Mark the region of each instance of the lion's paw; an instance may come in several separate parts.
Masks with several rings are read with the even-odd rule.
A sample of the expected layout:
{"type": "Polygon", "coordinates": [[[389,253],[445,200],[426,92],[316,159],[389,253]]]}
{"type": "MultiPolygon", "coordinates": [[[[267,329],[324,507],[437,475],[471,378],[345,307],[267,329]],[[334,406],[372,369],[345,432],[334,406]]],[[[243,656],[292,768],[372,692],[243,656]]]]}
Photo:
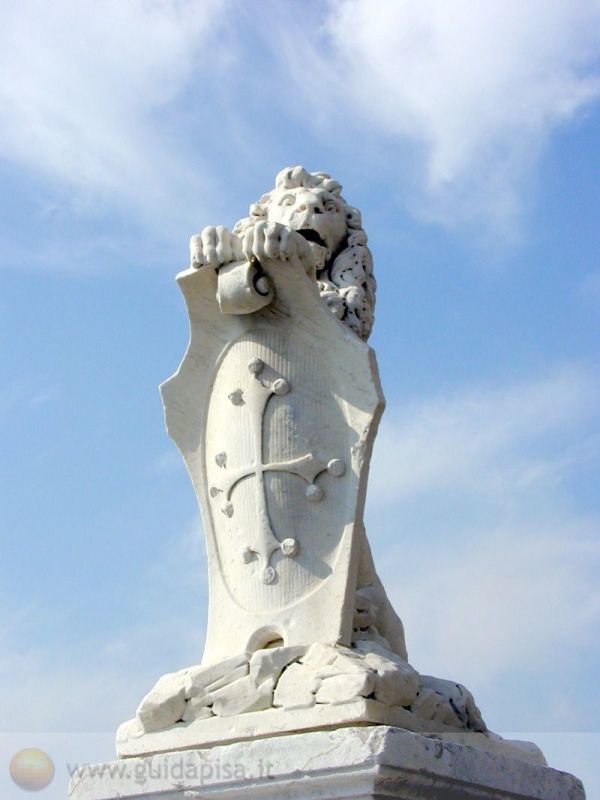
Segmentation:
{"type": "Polygon", "coordinates": [[[244,256],[240,239],[223,226],[209,226],[204,228],[200,234],[192,236],[190,242],[191,266],[197,268],[208,266],[219,267],[229,263],[243,260],[244,256]]]}
{"type": "Polygon", "coordinates": [[[277,222],[260,221],[245,230],[242,247],[245,256],[250,260],[254,258],[259,260],[268,259],[287,261],[299,260],[307,271],[314,269],[314,257],[307,241],[297,232],[277,222]]]}

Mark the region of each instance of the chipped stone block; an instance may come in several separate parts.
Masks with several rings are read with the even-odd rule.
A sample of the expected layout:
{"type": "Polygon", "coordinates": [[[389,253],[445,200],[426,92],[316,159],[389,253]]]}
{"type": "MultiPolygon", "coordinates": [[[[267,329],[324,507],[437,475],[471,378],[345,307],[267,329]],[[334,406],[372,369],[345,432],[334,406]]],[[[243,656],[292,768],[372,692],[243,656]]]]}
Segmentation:
{"type": "Polygon", "coordinates": [[[458,683],[421,674],[419,696],[413,706],[415,712],[426,718],[438,721],[455,727],[461,727],[466,730],[486,732],[487,727],[477,706],[472,695],[465,687],[458,683]],[[435,698],[431,696],[431,692],[435,694],[435,698]]]}
{"type": "Polygon", "coordinates": [[[316,694],[316,703],[323,703],[340,704],[350,702],[360,697],[366,697],[372,693],[375,685],[375,676],[373,672],[365,670],[361,673],[354,673],[337,675],[323,679],[323,680],[316,694]]]}
{"type": "Polygon", "coordinates": [[[428,720],[438,719],[440,722],[442,714],[438,713],[440,708],[445,702],[443,697],[432,690],[424,687],[421,687],[417,696],[413,702],[412,707],[413,712],[423,719],[428,720]]]}
{"type": "MultiPolygon", "coordinates": [[[[476,730],[469,727],[469,722],[464,720],[457,711],[457,708],[449,696],[444,695],[437,691],[422,686],[417,697],[412,705],[412,709],[419,717],[446,725],[456,730],[476,730]]],[[[479,724],[478,720],[474,723],[479,724]]]]}
{"type": "Polygon", "coordinates": [[[215,716],[227,717],[252,711],[261,711],[272,707],[274,681],[272,677],[257,686],[252,677],[248,675],[212,693],[213,704],[212,709],[215,716]]]}
{"type": "Polygon", "coordinates": [[[202,696],[197,696],[187,701],[184,713],[182,717],[183,721],[187,723],[198,720],[214,716],[211,708],[206,704],[209,702],[207,697],[204,695],[202,696]]]}
{"type": "Polygon", "coordinates": [[[274,706],[289,709],[309,708],[315,704],[315,694],[320,684],[320,680],[314,674],[312,670],[305,665],[298,663],[293,663],[283,670],[275,689],[273,701],[274,706]]]}
{"type": "Polygon", "coordinates": [[[138,708],[136,715],[143,730],[147,732],[159,730],[169,726],[180,720],[185,709],[186,698],[185,700],[184,676],[185,670],[179,672],[163,675],[154,687],[144,698],[138,708]]]}
{"type": "Polygon", "coordinates": [[[353,644],[353,649],[365,655],[374,654],[395,662],[406,663],[405,659],[391,650],[389,643],[381,637],[371,635],[367,638],[357,639],[353,644]]]}
{"type": "Polygon", "coordinates": [[[304,655],[307,651],[307,646],[293,646],[259,650],[251,655],[249,673],[258,685],[268,678],[273,677],[276,682],[284,668],[304,655]]]}
{"type": "Polygon", "coordinates": [[[304,665],[315,669],[327,666],[333,663],[337,657],[339,650],[332,645],[317,643],[310,646],[306,654],[301,660],[304,665]]]}
{"type": "Polygon", "coordinates": [[[221,678],[248,661],[247,653],[242,653],[215,663],[206,665],[200,665],[188,668],[185,672],[185,684],[186,696],[190,698],[204,692],[209,685],[213,684],[221,678]]]}
{"type": "Polygon", "coordinates": [[[315,669],[315,674],[319,677],[324,678],[342,674],[363,673],[369,669],[364,658],[357,656],[349,656],[344,653],[340,653],[332,664],[315,669]]]}
{"type": "Polygon", "coordinates": [[[244,663],[228,672],[206,687],[206,693],[210,694],[248,675],[249,669],[248,663],[244,663]]]}
{"type": "Polygon", "coordinates": [[[376,669],[375,688],[375,698],[386,705],[407,707],[412,705],[418,694],[419,688],[419,675],[407,662],[402,665],[387,661],[387,664],[382,664],[378,666],[372,665],[376,669]]]}

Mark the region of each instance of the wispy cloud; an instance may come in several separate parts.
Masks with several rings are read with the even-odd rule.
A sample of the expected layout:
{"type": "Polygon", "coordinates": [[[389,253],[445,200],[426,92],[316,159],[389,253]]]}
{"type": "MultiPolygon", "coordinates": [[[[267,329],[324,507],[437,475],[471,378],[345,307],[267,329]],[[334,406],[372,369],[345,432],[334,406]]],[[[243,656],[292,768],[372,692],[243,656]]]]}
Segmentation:
{"type": "Polygon", "coordinates": [[[501,493],[525,489],[539,482],[554,485],[577,463],[600,455],[600,442],[584,426],[598,406],[600,383],[594,372],[582,365],[568,365],[554,370],[548,375],[498,387],[473,387],[387,413],[376,447],[370,483],[370,494],[380,504],[391,504],[402,497],[428,491],[460,487],[474,492],[501,493]]]}
{"type": "Polygon", "coordinates": [[[571,654],[590,646],[600,623],[600,591],[597,580],[600,561],[599,524],[597,520],[580,521],[575,516],[557,520],[537,518],[527,524],[517,521],[508,528],[482,524],[479,530],[461,531],[449,520],[446,543],[437,539],[434,546],[426,545],[426,556],[421,552],[423,540],[403,543],[389,552],[389,563],[416,563],[418,568],[405,571],[402,586],[394,590],[394,599],[407,627],[410,655],[421,670],[480,686],[493,687],[500,677],[519,671],[524,674],[543,668],[543,675],[553,672],[569,661],[571,654]]]}
{"type": "MultiPolygon", "coordinates": [[[[334,0],[322,6],[308,4],[301,24],[295,8],[270,2],[251,10],[233,0],[184,0],[81,2],[9,3],[0,33],[0,156],[20,169],[19,186],[31,179],[30,195],[41,194],[39,216],[48,223],[50,251],[57,235],[50,220],[66,208],[73,217],[134,218],[158,242],[181,236],[206,199],[222,208],[231,203],[230,178],[241,185],[245,178],[241,165],[271,164],[267,153],[289,152],[282,142],[311,141],[315,159],[343,157],[389,186],[403,186],[397,198],[421,218],[457,227],[476,222],[480,228],[513,232],[522,209],[523,190],[550,135],[599,97],[600,79],[595,69],[600,13],[594,0],[485,3],[380,0],[375,14],[369,0],[334,0]]],[[[46,251],[40,262],[60,265],[69,259],[46,251]]],[[[36,249],[28,243],[24,261],[36,262],[36,249]]],[[[102,236],[96,230],[91,236],[103,250],[102,236]]],[[[66,223],[61,242],[74,236],[66,223]]],[[[22,262],[13,244],[11,261],[22,262]]]]}
{"type": "Polygon", "coordinates": [[[375,133],[387,148],[381,167],[402,180],[403,193],[412,177],[411,205],[415,212],[427,219],[451,225],[477,220],[510,232],[522,208],[522,191],[552,130],[569,121],[600,94],[600,78],[596,61],[600,36],[600,8],[595,0],[475,3],[463,0],[440,3],[435,0],[380,0],[375,13],[369,0],[342,0],[331,2],[321,35],[300,37],[287,30],[287,55],[294,68],[297,88],[321,110],[321,119],[347,131],[362,128],[367,136],[375,133]]]}
{"type": "MultiPolygon", "coordinates": [[[[178,133],[173,131],[167,118],[159,122],[159,113],[168,110],[191,80],[202,81],[203,72],[201,51],[213,41],[229,3],[217,0],[200,3],[169,0],[147,3],[140,0],[124,3],[113,0],[99,4],[89,0],[76,3],[62,0],[49,4],[37,0],[27,3],[10,3],[4,11],[0,42],[3,66],[0,75],[0,153],[7,159],[76,189],[69,202],[82,204],[93,193],[136,205],[139,211],[163,204],[163,212],[183,190],[187,193],[193,184],[178,141],[178,133]]],[[[214,73],[225,54],[226,48],[212,50],[210,69],[214,73]]],[[[194,181],[203,179],[200,159],[196,159],[194,181]]]]}

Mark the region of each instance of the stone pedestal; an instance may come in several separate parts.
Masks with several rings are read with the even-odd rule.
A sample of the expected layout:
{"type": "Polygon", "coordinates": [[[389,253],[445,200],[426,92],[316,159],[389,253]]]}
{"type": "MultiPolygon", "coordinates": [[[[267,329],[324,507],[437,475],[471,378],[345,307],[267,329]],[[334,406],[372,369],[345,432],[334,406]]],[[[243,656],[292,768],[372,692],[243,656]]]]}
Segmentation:
{"type": "Polygon", "coordinates": [[[235,798],[239,800],[260,800],[267,798],[302,800],[345,798],[397,798],[401,800],[566,800],[584,800],[585,794],[580,781],[569,774],[498,754],[479,751],[464,744],[440,740],[388,726],[339,728],[259,739],[204,749],[190,749],[137,758],[130,758],[82,769],[72,778],[69,800],[115,800],[119,798],[144,798],[148,800],[186,800],[206,798],[235,798]]]}

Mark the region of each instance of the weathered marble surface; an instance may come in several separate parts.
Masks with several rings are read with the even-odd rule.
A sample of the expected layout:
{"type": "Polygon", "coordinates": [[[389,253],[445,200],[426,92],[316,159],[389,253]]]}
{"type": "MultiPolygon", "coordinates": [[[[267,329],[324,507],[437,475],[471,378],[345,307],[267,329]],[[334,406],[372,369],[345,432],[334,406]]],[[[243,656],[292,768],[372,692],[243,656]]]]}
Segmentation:
{"type": "Polygon", "coordinates": [[[72,778],[69,800],[115,800],[119,798],[144,798],[150,800],[173,800],[188,798],[222,798],[310,800],[397,798],[401,800],[574,800],[584,800],[585,794],[580,782],[569,774],[500,755],[481,751],[461,743],[440,740],[385,726],[371,727],[347,727],[329,731],[324,730],[259,739],[205,749],[193,749],[95,766],[92,770],[84,770],[72,778]]]}

